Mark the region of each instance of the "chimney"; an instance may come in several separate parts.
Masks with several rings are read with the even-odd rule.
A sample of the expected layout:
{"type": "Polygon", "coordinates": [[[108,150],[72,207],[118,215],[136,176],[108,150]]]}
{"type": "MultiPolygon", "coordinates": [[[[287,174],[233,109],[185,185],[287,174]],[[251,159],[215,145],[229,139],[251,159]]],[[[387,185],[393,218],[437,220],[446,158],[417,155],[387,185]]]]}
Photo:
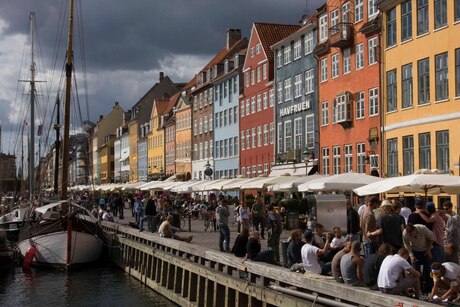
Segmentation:
{"type": "Polygon", "coordinates": [[[116,101],[114,104],[114,108],[118,107],[119,106],[119,102],[116,101]]]}
{"type": "Polygon", "coordinates": [[[239,29],[227,29],[227,38],[226,47],[228,51],[232,45],[241,39],[241,30],[239,29]]]}
{"type": "Polygon", "coordinates": [[[164,72],[160,72],[159,79],[161,82],[164,78],[164,72]]]}
{"type": "Polygon", "coordinates": [[[103,119],[103,115],[100,115],[99,117],[99,121],[97,122],[101,122],[103,119]]]}

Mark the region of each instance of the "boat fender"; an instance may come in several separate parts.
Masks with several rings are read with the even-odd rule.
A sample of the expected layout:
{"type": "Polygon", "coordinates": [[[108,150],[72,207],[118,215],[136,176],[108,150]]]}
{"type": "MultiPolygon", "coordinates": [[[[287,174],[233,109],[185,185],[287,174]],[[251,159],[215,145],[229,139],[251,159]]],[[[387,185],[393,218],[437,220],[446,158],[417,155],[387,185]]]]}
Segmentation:
{"type": "Polygon", "coordinates": [[[28,270],[29,269],[30,269],[32,262],[36,254],[36,250],[37,251],[35,246],[30,246],[27,250],[24,259],[23,264],[23,268],[28,270]]]}

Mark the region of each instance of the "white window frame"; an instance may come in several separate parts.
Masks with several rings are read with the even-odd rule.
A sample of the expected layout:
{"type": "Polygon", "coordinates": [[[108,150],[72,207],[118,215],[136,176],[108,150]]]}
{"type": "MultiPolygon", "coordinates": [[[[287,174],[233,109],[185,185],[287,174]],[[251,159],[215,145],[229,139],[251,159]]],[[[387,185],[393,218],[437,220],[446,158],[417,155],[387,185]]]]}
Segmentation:
{"type": "Polygon", "coordinates": [[[293,149],[293,143],[292,136],[293,138],[292,131],[292,121],[290,120],[288,120],[284,122],[284,151],[286,152],[290,149],[293,149]],[[290,143],[289,149],[288,147],[288,138],[290,143]]]}
{"type": "Polygon", "coordinates": [[[297,74],[299,75],[295,75],[294,78],[295,82],[294,83],[294,98],[297,98],[302,96],[302,74],[297,74]]]}
{"type": "Polygon", "coordinates": [[[275,140],[275,123],[273,122],[270,123],[269,132],[269,142],[270,144],[274,144],[275,140]]]}
{"type": "Polygon", "coordinates": [[[341,147],[339,146],[333,146],[332,151],[333,149],[333,175],[337,175],[341,173],[341,147]]]}
{"type": "Polygon", "coordinates": [[[264,124],[263,129],[263,146],[268,145],[269,139],[269,133],[268,124],[264,124]]]}
{"type": "Polygon", "coordinates": [[[327,126],[329,123],[329,103],[328,101],[325,101],[321,102],[321,125],[323,126],[327,126]]]}
{"type": "Polygon", "coordinates": [[[251,97],[251,114],[254,114],[256,111],[256,102],[255,98],[257,97],[251,97]]]}
{"type": "Polygon", "coordinates": [[[356,70],[362,69],[364,66],[364,46],[362,43],[355,46],[355,66],[356,70]]]}
{"type": "Polygon", "coordinates": [[[261,94],[258,94],[257,97],[257,110],[258,112],[262,110],[262,99],[261,94]]]}
{"type": "Polygon", "coordinates": [[[328,80],[328,58],[325,58],[321,60],[321,82],[324,82],[328,80]]]}
{"type": "Polygon", "coordinates": [[[331,55],[331,78],[333,79],[338,77],[339,75],[339,55],[338,53],[331,55]]]}
{"type": "Polygon", "coordinates": [[[363,16],[364,6],[363,4],[364,0],[355,0],[355,7],[354,11],[355,11],[354,15],[355,19],[354,22],[357,23],[363,20],[363,16]]]}
{"type": "Polygon", "coordinates": [[[292,99],[292,91],[291,78],[287,78],[289,79],[284,80],[284,101],[288,101],[292,99]]]}
{"type": "Polygon", "coordinates": [[[345,144],[344,146],[344,150],[345,168],[345,173],[348,173],[353,171],[353,146],[350,144],[345,144]]]}
{"type": "Polygon", "coordinates": [[[279,122],[277,126],[278,126],[277,131],[278,136],[277,141],[277,148],[278,154],[282,154],[283,152],[282,148],[283,142],[283,134],[284,132],[283,127],[283,123],[279,122]]]}
{"type": "Polygon", "coordinates": [[[302,147],[302,118],[300,117],[294,119],[294,149],[301,149],[302,147]]]}
{"type": "Polygon", "coordinates": [[[358,119],[363,119],[365,116],[365,93],[366,92],[362,91],[356,94],[356,107],[355,118],[358,119]]]}
{"type": "Polygon", "coordinates": [[[267,63],[264,63],[262,67],[262,76],[263,80],[266,80],[267,78],[267,63]]]}
{"type": "Polygon", "coordinates": [[[286,65],[290,63],[291,61],[291,46],[289,45],[284,47],[284,65],[286,65]]]}
{"type": "Polygon", "coordinates": [[[345,48],[343,51],[342,55],[343,65],[343,73],[344,75],[347,74],[351,72],[351,49],[349,48],[345,48]]]}
{"type": "Polygon", "coordinates": [[[281,49],[278,49],[277,52],[277,68],[281,68],[283,63],[282,60],[282,53],[281,49]]]}
{"type": "Polygon", "coordinates": [[[373,37],[368,40],[368,65],[372,65],[377,63],[378,62],[377,58],[378,54],[377,45],[377,37],[373,37]]]}
{"type": "Polygon", "coordinates": [[[329,147],[324,147],[321,149],[322,153],[322,171],[323,175],[329,175],[330,169],[330,151],[329,147]]]}
{"type": "Polygon", "coordinates": [[[313,93],[314,91],[314,70],[312,69],[305,71],[305,93],[308,94],[313,93]]]}
{"type": "Polygon", "coordinates": [[[328,16],[329,15],[325,14],[319,17],[319,30],[320,34],[319,35],[320,41],[321,43],[325,42],[328,38],[328,16]]]}
{"type": "Polygon", "coordinates": [[[283,101],[283,82],[281,81],[277,83],[277,100],[278,104],[282,103],[283,101]]]}
{"type": "Polygon", "coordinates": [[[337,9],[330,11],[330,27],[331,33],[329,34],[334,34],[338,32],[338,30],[337,28],[333,29],[332,28],[336,26],[338,24],[339,20],[339,10],[337,9]]]}
{"type": "Polygon", "coordinates": [[[263,108],[264,110],[268,108],[268,94],[269,93],[265,92],[263,94],[263,108]]]}
{"type": "Polygon", "coordinates": [[[313,32],[311,31],[307,33],[306,34],[304,40],[305,55],[307,55],[313,52],[314,48],[314,41],[313,32]]]}
{"type": "Polygon", "coordinates": [[[370,89],[369,90],[369,116],[377,116],[379,113],[379,94],[378,87],[370,89]]]}
{"type": "Polygon", "coordinates": [[[310,114],[305,116],[305,146],[309,149],[313,149],[315,146],[315,134],[314,127],[315,119],[314,114],[310,114]]]}
{"type": "Polygon", "coordinates": [[[368,0],[368,17],[369,21],[371,19],[378,14],[379,11],[376,4],[377,0],[368,0]]]}
{"type": "Polygon", "coordinates": [[[251,129],[251,144],[252,146],[250,147],[255,148],[257,147],[256,144],[256,128],[254,127],[252,128],[251,129]]]}
{"type": "Polygon", "coordinates": [[[269,106],[272,107],[274,106],[275,102],[275,96],[274,92],[275,92],[273,88],[271,90],[270,88],[269,95],[269,106]]]}
{"type": "Polygon", "coordinates": [[[294,42],[294,61],[300,58],[301,56],[301,40],[299,39],[294,42]]]}
{"type": "Polygon", "coordinates": [[[356,146],[356,155],[357,159],[356,164],[357,165],[356,172],[359,173],[366,173],[365,158],[365,153],[366,155],[365,148],[365,144],[363,143],[357,143],[356,146]]]}
{"type": "Polygon", "coordinates": [[[257,126],[257,147],[261,147],[262,145],[262,126],[257,126]]]}

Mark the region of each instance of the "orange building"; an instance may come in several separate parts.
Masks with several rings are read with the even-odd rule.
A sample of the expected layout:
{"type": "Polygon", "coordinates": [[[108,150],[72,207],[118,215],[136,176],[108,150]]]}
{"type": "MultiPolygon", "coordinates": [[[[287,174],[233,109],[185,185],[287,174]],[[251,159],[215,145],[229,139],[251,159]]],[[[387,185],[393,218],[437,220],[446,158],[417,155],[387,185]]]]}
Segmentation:
{"type": "Polygon", "coordinates": [[[349,172],[370,173],[379,176],[380,172],[379,166],[380,148],[380,106],[379,71],[380,19],[376,5],[368,6],[368,4],[375,4],[377,1],[347,1],[338,6],[336,1],[328,0],[326,4],[317,10],[318,30],[318,42],[315,48],[314,52],[318,59],[319,116],[320,144],[320,173],[325,174],[337,174],[349,172]]]}

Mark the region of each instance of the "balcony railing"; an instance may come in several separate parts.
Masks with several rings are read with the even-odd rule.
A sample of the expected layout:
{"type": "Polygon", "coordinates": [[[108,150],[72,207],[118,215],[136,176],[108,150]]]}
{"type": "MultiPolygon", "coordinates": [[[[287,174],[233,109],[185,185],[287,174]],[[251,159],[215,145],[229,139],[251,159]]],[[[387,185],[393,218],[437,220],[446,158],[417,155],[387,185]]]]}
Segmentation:
{"type": "Polygon", "coordinates": [[[331,47],[335,47],[344,48],[349,46],[353,44],[353,24],[351,23],[337,23],[339,24],[335,25],[329,29],[329,40],[331,47]]]}

